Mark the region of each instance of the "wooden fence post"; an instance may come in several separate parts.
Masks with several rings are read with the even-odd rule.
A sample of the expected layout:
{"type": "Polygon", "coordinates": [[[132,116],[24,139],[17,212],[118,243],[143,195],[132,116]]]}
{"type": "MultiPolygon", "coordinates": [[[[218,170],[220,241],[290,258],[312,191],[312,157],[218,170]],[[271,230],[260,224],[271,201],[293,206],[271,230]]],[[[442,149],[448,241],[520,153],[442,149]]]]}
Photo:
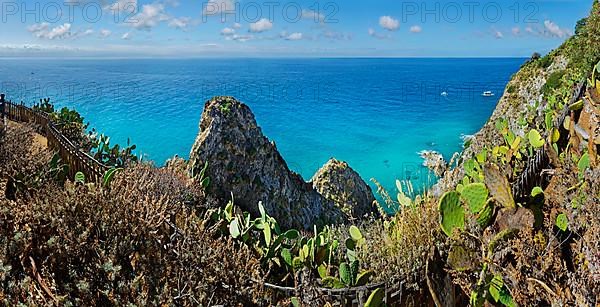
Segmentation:
{"type": "Polygon", "coordinates": [[[3,129],[7,129],[7,123],[6,114],[5,116],[6,111],[5,94],[0,94],[0,122],[2,126],[0,129],[2,129],[2,131],[6,131],[3,129]]]}
{"type": "Polygon", "coordinates": [[[0,116],[4,116],[5,112],[5,94],[0,94],[0,116]]]}

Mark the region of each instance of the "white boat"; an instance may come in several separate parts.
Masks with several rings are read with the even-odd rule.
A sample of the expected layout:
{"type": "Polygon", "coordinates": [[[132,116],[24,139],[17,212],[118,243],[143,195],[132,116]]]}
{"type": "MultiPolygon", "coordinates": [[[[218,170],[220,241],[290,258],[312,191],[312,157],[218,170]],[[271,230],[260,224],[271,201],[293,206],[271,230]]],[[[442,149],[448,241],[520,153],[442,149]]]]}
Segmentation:
{"type": "Polygon", "coordinates": [[[448,93],[444,91],[444,92],[441,93],[441,96],[447,97],[448,95],[448,93]]]}
{"type": "Polygon", "coordinates": [[[482,96],[487,97],[495,96],[494,95],[494,93],[490,91],[487,91],[483,92],[482,96]]]}

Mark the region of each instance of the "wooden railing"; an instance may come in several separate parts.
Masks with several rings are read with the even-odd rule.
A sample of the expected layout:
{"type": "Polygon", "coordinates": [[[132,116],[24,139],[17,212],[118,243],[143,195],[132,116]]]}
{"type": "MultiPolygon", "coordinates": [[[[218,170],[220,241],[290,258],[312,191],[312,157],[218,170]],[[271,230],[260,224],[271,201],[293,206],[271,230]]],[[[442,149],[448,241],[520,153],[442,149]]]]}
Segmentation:
{"type": "MultiPolygon", "coordinates": [[[[528,160],[524,170],[523,171],[512,185],[513,196],[519,200],[523,200],[529,197],[532,189],[536,186],[542,186],[543,184],[547,184],[548,177],[543,177],[543,170],[549,168],[550,161],[545,148],[542,148],[535,151],[533,155],[528,160]]],[[[573,95],[565,105],[558,117],[554,120],[553,125],[556,128],[560,129],[563,127],[563,123],[570,112],[568,107],[583,97],[586,90],[586,83],[584,78],[575,86],[573,95]]]]}
{"type": "Polygon", "coordinates": [[[57,151],[64,163],[69,166],[67,174],[72,180],[77,172],[82,172],[85,176],[87,181],[94,182],[99,182],[109,168],[98,161],[86,153],[82,151],[57,129],[56,125],[51,121],[47,113],[32,109],[22,104],[17,104],[10,101],[5,101],[3,93],[0,97],[0,110],[2,117],[6,116],[10,121],[30,123],[37,128],[39,133],[43,135],[47,138],[49,148],[57,151]]]}

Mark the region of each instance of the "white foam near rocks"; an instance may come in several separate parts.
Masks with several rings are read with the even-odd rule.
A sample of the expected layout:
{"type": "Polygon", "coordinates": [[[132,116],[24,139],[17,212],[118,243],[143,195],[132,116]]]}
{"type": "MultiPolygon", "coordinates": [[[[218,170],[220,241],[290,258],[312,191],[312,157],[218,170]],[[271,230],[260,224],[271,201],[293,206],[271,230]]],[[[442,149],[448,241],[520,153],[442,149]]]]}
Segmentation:
{"type": "Polygon", "coordinates": [[[436,151],[430,150],[423,150],[418,153],[424,160],[423,165],[434,172],[437,177],[442,176],[444,172],[445,172],[447,168],[447,164],[444,159],[442,154],[436,151]]]}

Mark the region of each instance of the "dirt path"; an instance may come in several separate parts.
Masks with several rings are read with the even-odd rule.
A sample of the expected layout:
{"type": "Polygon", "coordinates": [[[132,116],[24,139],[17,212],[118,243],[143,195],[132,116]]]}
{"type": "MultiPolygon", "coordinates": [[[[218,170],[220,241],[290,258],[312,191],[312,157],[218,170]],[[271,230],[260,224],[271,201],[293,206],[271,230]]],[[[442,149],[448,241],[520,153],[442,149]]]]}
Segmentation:
{"type": "MultiPolygon", "coordinates": [[[[34,131],[32,146],[31,144],[31,149],[32,153],[38,153],[44,151],[48,149],[48,142],[47,138],[40,134],[34,131]]],[[[7,120],[8,126],[15,129],[22,129],[27,126],[23,123],[14,122],[14,121],[7,120]]],[[[0,177],[0,198],[4,198],[4,192],[6,189],[7,179],[0,177]]]]}
{"type": "MultiPolygon", "coordinates": [[[[36,132],[35,131],[34,136],[33,145],[34,149],[47,149],[48,147],[48,141],[46,137],[36,132]]],[[[23,127],[23,125],[24,124],[8,120],[8,126],[18,128],[23,127]]]]}

